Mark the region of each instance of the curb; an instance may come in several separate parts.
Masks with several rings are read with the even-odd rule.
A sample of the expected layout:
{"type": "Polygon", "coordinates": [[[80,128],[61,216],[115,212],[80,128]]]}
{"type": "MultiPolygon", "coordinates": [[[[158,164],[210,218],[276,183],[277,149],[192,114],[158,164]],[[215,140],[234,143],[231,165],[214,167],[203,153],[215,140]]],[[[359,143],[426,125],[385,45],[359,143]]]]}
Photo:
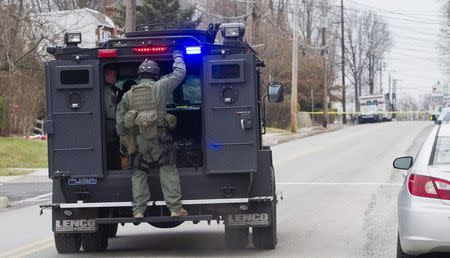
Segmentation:
{"type": "Polygon", "coordinates": [[[0,196],[0,208],[5,208],[10,206],[10,204],[8,198],[9,197],[4,196],[0,196]]]}
{"type": "Polygon", "coordinates": [[[270,143],[267,143],[268,146],[274,146],[283,143],[295,140],[312,136],[325,133],[336,131],[344,128],[343,124],[339,126],[330,129],[326,129],[308,132],[309,133],[301,134],[291,135],[281,138],[270,143]]]}

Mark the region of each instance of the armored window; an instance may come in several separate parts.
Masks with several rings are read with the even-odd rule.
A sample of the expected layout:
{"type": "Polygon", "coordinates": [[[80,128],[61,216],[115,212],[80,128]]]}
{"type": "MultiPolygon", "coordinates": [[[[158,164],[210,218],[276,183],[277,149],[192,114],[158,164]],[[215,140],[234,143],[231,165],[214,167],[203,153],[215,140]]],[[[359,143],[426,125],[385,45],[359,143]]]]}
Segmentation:
{"type": "Polygon", "coordinates": [[[89,82],[89,70],[63,70],[61,71],[60,72],[60,80],[61,84],[69,85],[80,84],[88,84],[89,82]]]}
{"type": "Polygon", "coordinates": [[[215,79],[231,79],[240,78],[241,74],[240,75],[241,70],[239,64],[219,64],[215,65],[212,65],[212,78],[215,79]]]}

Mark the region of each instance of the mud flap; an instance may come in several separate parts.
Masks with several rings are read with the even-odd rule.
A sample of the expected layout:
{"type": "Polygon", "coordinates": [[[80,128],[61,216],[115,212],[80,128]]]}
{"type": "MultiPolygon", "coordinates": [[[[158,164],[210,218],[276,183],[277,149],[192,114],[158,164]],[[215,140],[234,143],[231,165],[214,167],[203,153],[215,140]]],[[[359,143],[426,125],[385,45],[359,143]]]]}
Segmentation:
{"type": "Polygon", "coordinates": [[[239,213],[228,214],[223,217],[225,225],[229,227],[265,227],[270,226],[273,220],[272,215],[272,202],[264,202],[266,203],[251,204],[247,206],[247,209],[241,205],[241,212],[239,213]]]}
{"type": "Polygon", "coordinates": [[[97,232],[98,226],[95,220],[98,216],[98,209],[70,209],[52,208],[52,228],[54,233],[88,233],[97,232]]]}

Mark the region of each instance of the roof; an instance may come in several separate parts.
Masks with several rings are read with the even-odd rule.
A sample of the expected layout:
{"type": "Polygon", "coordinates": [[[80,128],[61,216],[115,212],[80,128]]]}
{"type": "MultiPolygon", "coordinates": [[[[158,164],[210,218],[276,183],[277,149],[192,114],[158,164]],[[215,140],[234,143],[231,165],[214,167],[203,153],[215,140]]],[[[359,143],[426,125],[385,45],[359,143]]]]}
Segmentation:
{"type": "Polygon", "coordinates": [[[109,28],[115,28],[115,25],[111,18],[98,11],[87,8],[81,8],[83,9],[78,9],[62,11],[49,12],[37,14],[38,16],[42,16],[56,19],[62,17],[66,17],[72,15],[72,16],[83,17],[88,16],[92,17],[95,21],[97,25],[102,26],[109,28]]]}
{"type": "Polygon", "coordinates": [[[383,97],[386,95],[384,94],[374,94],[372,95],[360,96],[360,99],[377,98],[383,97]]]}

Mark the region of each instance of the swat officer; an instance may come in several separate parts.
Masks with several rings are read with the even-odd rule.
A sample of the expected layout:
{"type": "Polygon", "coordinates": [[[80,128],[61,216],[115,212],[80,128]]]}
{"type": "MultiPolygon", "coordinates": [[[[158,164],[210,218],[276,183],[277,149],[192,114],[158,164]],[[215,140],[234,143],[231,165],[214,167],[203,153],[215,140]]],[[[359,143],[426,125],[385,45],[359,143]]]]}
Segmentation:
{"type": "Polygon", "coordinates": [[[105,127],[106,133],[107,155],[107,170],[120,169],[120,164],[119,139],[116,133],[115,127],[116,123],[116,109],[118,102],[117,97],[120,89],[115,86],[116,81],[117,77],[117,71],[113,67],[109,67],[105,69],[104,76],[104,105],[106,126],[105,127]]]}
{"type": "Polygon", "coordinates": [[[179,176],[175,164],[175,153],[173,141],[169,131],[175,127],[175,117],[167,114],[166,109],[167,100],[174,89],[182,83],[186,74],[186,68],[181,51],[174,51],[173,56],[174,61],[172,73],[159,78],[160,70],[156,62],[147,59],[138,67],[139,83],[129,91],[125,93],[117,108],[117,131],[122,141],[126,146],[129,154],[132,154],[133,173],[132,180],[133,206],[133,218],[143,218],[147,207],[147,202],[151,199],[147,180],[149,167],[153,164],[159,165],[161,187],[165,201],[172,217],[187,216],[187,211],[181,207],[181,190],[179,176]]]}

